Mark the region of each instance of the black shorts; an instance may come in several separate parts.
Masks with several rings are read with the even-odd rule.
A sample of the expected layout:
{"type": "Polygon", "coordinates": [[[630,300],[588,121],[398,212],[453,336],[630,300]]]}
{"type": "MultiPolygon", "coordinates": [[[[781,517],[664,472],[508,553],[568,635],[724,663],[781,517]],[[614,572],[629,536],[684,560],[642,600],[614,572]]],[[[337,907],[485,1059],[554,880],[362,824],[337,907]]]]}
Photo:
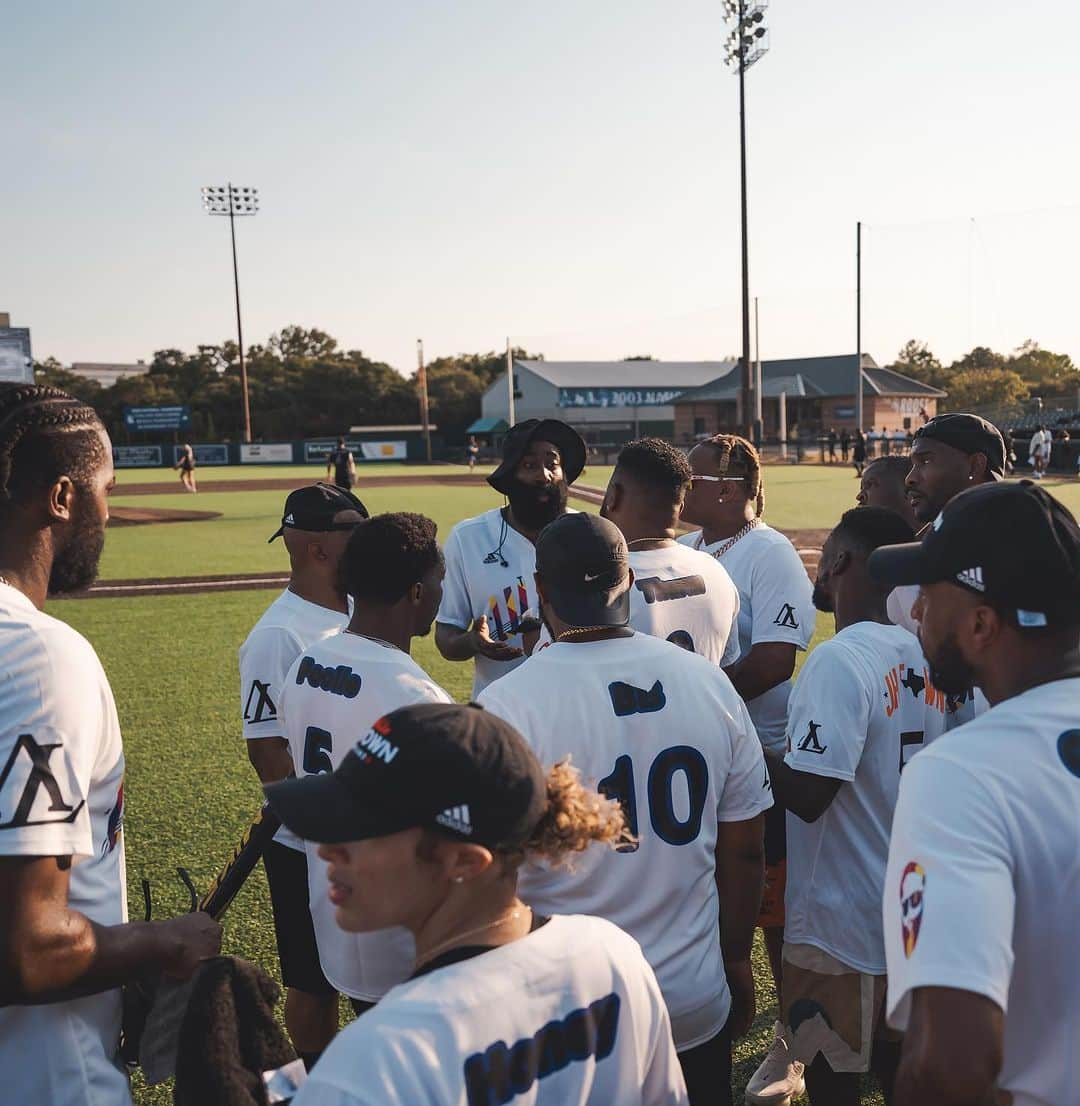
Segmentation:
{"type": "Polygon", "coordinates": [[[732,1066],[730,1031],[726,1023],[724,1028],[712,1039],[678,1054],[688,1095],[690,1106],[732,1106],[733,1101],[731,1088],[732,1066]]]}
{"type": "Polygon", "coordinates": [[[306,853],[272,840],[264,852],[263,860],[269,886],[277,945],[282,977],[285,986],[316,995],[329,995],[336,991],[322,973],[310,911],[306,853]]]}

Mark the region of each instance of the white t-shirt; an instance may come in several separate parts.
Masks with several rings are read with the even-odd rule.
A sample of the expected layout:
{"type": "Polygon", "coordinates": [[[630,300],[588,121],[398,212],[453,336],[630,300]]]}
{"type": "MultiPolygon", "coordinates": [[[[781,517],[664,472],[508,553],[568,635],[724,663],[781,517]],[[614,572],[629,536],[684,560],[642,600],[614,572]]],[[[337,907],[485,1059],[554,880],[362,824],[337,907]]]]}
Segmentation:
{"type": "MultiPolygon", "coordinates": [[[[507,641],[520,648],[522,644],[519,627],[522,617],[530,608],[539,609],[535,587],[535,545],[505,522],[501,509],[497,508],[458,523],[451,531],[444,546],[446,569],[442,602],[437,617],[438,622],[466,629],[480,616],[487,615],[490,635],[494,640],[507,641]]],[[[523,657],[508,662],[496,661],[479,655],[475,657],[474,698],[489,684],[519,666],[523,657]]]]}
{"type": "Polygon", "coordinates": [[[667,1013],[655,979],[636,942],[610,923],[596,917],[557,916],[524,938],[434,970],[394,988],[383,1001],[338,1033],[293,1101],[294,1106],[471,1106],[511,1102],[524,1106],[681,1106],[689,1102],[673,1045],[667,1013]]]}
{"type": "Polygon", "coordinates": [[[1077,1101],[1075,1062],[1080,1044],[1080,961],[1075,952],[1080,885],[1080,678],[1044,684],[999,704],[932,747],[904,774],[895,816],[883,902],[889,982],[888,1015],[892,1026],[907,1029],[912,991],[927,986],[954,988],[987,996],[1005,1012],[1004,1061],[998,1084],[1014,1094],[1015,1106],[1048,1106],[1077,1101]]]}
{"type": "MultiPolygon", "coordinates": [[[[311,602],[286,588],[269,606],[252,629],[240,649],[239,654],[243,737],[248,740],[271,737],[285,737],[279,714],[280,689],[286,673],[297,657],[307,646],[340,632],[349,621],[349,615],[311,602]]],[[[275,836],[275,841],[300,851],[305,847],[298,837],[282,827],[275,836]]]]}
{"type": "Polygon", "coordinates": [[[927,667],[917,640],[900,627],[860,621],[818,646],[804,664],[790,702],[788,750],[784,762],[798,771],[845,781],[821,817],[811,824],[787,812],[786,940],[817,946],[861,973],[885,974],[885,953],[879,915],[893,814],[902,770],[914,754],[945,731],[945,695],[930,684],[927,667]]]}
{"type": "MultiPolygon", "coordinates": [[[[762,522],[716,559],[727,571],[738,590],[740,602],[738,621],[741,658],[745,659],[755,644],[771,642],[789,643],[804,651],[812,638],[816,622],[816,612],[812,600],[812,587],[805,567],[791,542],[782,534],[762,522]]],[[[752,721],[764,748],[778,752],[783,748],[786,731],[788,701],[792,685],[789,679],[747,703],[752,721]]],[[[704,545],[702,530],[680,537],[679,542],[713,555],[725,542],[704,545]]]]}
{"type": "MultiPolygon", "coordinates": [[[[634,573],[635,583],[630,592],[630,626],[638,632],[665,639],[724,667],[734,664],[740,656],[738,630],[739,594],[725,569],[711,556],[675,543],[658,550],[629,550],[629,564],[634,573]]],[[[540,631],[537,648],[551,644],[551,637],[545,624],[540,631]]]]}
{"type": "MultiPolygon", "coordinates": [[[[0,583],[0,835],[0,855],[7,857],[71,856],[77,859],[70,871],[68,906],[101,926],[127,922],[123,827],[124,758],[119,724],[110,685],[91,645],[71,627],[39,611],[19,590],[0,583]]],[[[125,1106],[130,1103],[129,1081],[117,1057],[122,1002],[118,989],[60,1003],[0,1008],[0,1065],[4,1072],[3,1101],[61,1106],[125,1106]]]]}
{"type": "MultiPolygon", "coordinates": [[[[356,634],[342,633],[310,644],[296,659],[281,685],[279,715],[298,777],[334,770],[378,718],[403,706],[428,702],[450,703],[452,698],[436,685],[407,653],[356,634]]],[[[406,929],[391,929],[361,934],[345,932],[336,925],[334,907],[328,897],[327,865],[317,854],[317,846],[306,843],[310,910],[324,976],[339,992],[368,1001],[378,1001],[389,988],[407,978],[416,962],[413,937],[406,929]]]]}
{"type": "Polygon", "coordinates": [[[623,802],[639,844],[633,851],[589,850],[570,873],[527,862],[519,873],[519,894],[540,913],[578,912],[606,917],[636,938],[656,973],[671,1016],[675,1042],[680,1051],[711,1039],[725,1024],[731,1003],[721,955],[715,868],[717,823],[749,820],[773,804],[762,752],[744,704],[718,666],[660,639],[637,634],[590,643],[555,643],[529,659],[528,663],[490,687],[478,701],[519,729],[545,767],[571,756],[582,777],[623,802]]]}

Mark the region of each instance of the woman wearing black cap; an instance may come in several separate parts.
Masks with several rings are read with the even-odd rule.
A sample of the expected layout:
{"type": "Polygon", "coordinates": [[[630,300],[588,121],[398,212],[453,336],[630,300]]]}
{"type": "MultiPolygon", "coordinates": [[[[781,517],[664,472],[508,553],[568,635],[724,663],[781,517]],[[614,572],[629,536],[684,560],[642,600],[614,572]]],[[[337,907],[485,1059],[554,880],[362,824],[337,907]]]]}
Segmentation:
{"type": "Polygon", "coordinates": [[[685,1104],[687,1099],[662,996],[638,945],[618,928],[596,917],[538,917],[516,897],[517,870],[526,858],[562,865],[594,842],[613,847],[625,838],[623,814],[617,803],[583,787],[569,763],[558,764],[546,774],[514,728],[479,708],[437,704],[406,707],[380,719],[335,772],[268,786],[269,803],[293,831],[322,845],[339,926],[354,933],[404,925],[414,934],[418,964],[413,976],[336,1037],[293,1102],[297,1106],[404,1106],[520,1102],[554,1104],[685,1104]]]}

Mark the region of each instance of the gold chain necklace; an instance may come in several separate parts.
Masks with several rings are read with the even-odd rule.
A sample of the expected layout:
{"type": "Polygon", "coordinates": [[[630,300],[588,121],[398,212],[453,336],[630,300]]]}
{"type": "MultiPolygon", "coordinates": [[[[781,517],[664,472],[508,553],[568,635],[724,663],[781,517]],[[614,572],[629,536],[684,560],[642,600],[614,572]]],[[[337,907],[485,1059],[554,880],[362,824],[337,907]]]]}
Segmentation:
{"type": "MultiPolygon", "coordinates": [[[[710,554],[718,560],[728,551],[743,537],[757,527],[760,523],[759,518],[752,518],[719,548],[710,554]]],[[[699,551],[703,551],[704,539],[704,531],[703,529],[695,544],[695,548],[699,551]]]]}
{"type": "Polygon", "coordinates": [[[512,911],[507,912],[495,919],[475,928],[459,933],[425,951],[424,959],[418,962],[418,966],[433,959],[440,953],[457,945],[465,939],[487,931],[508,922],[514,922],[521,914],[521,910],[515,907],[512,911]]]}
{"type": "Polygon", "coordinates": [[[608,631],[616,627],[608,626],[589,626],[585,627],[578,627],[566,630],[559,634],[555,642],[561,641],[565,638],[602,631],[608,631]]]}

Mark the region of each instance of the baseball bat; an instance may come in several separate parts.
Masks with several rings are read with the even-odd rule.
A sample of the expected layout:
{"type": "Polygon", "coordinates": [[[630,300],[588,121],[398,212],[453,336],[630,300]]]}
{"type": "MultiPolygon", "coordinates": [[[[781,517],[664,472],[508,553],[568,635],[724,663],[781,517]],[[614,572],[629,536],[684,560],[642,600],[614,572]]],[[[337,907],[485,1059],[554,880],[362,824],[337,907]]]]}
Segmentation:
{"type": "Polygon", "coordinates": [[[198,903],[196,908],[219,920],[243,885],[281,824],[280,820],[270,808],[268,802],[264,802],[259,812],[234,849],[230,858],[222,868],[198,903]]]}

